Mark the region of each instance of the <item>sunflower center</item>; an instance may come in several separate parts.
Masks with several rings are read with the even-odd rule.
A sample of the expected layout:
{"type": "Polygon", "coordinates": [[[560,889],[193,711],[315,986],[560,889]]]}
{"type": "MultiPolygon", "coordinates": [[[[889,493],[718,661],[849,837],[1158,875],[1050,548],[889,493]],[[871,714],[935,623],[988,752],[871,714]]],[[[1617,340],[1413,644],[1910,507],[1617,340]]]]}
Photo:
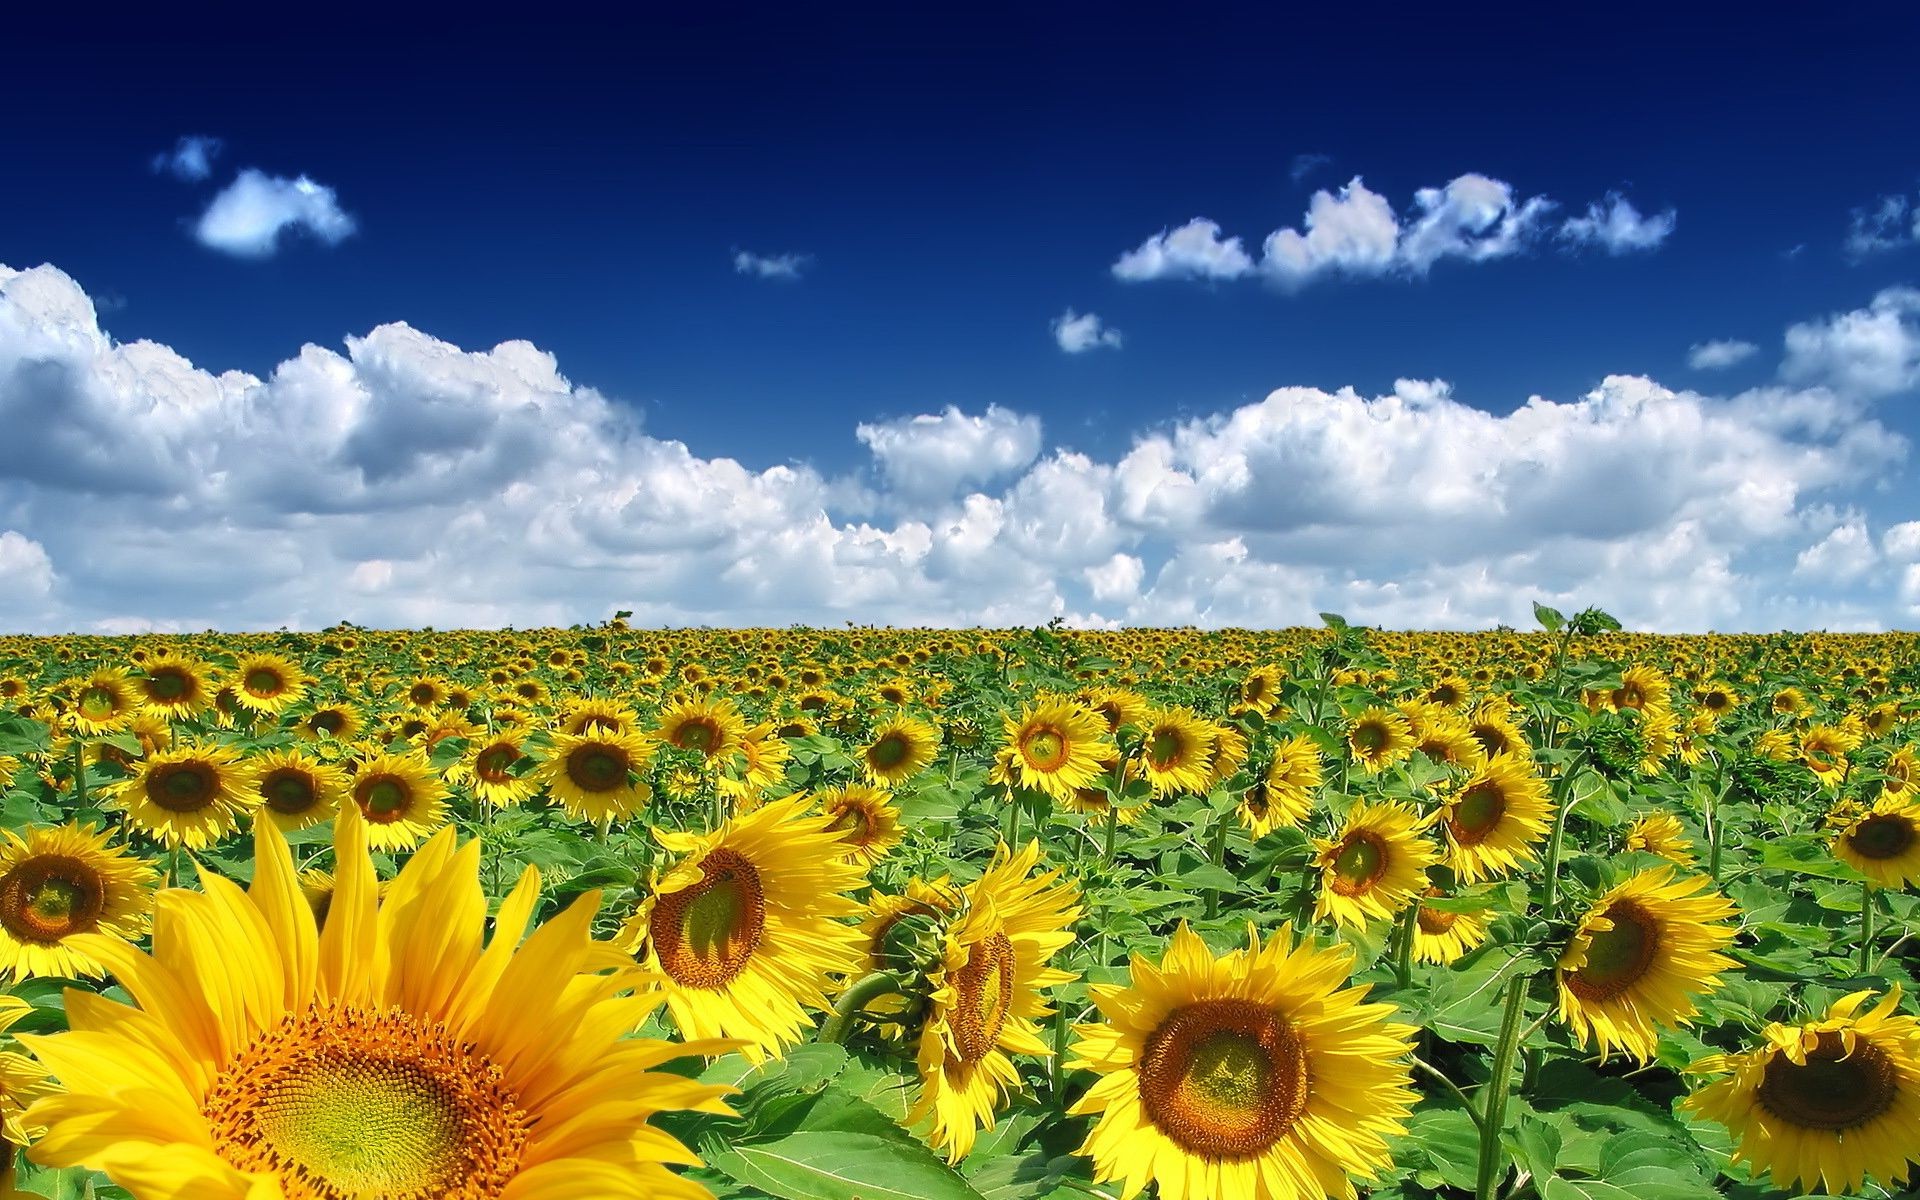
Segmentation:
{"type": "Polygon", "coordinates": [[[1030,766],[1044,772],[1054,771],[1064,765],[1068,757],[1068,742],[1060,731],[1049,727],[1040,727],[1028,732],[1021,742],[1021,753],[1030,766]]]}
{"type": "Polygon", "coordinates": [[[442,1026],[397,1009],[316,1006],[289,1016],[257,1038],[212,1084],[203,1106],[217,1152],[237,1168],[274,1175],[289,1200],[482,1200],[501,1196],[519,1170],[533,1120],[519,1108],[500,1067],[442,1026]]]}
{"type": "Polygon", "coordinates": [[[119,710],[120,704],[118,695],[110,688],[96,686],[85,689],[80,696],[80,707],[82,715],[90,719],[101,719],[113,716],[119,710]]]}
{"type": "Polygon", "coordinates": [[[1459,920],[1461,913],[1429,908],[1423,905],[1419,909],[1416,918],[1420,929],[1427,934],[1437,935],[1448,933],[1459,920]]]}
{"type": "Polygon", "coordinates": [[[716,724],[703,718],[694,718],[683,723],[673,736],[672,741],[675,746],[682,749],[692,749],[709,753],[720,739],[720,730],[716,724]]]}
{"type": "Polygon", "coordinates": [[[621,789],[627,784],[629,764],[625,755],[614,748],[601,745],[586,745],[570,752],[566,761],[566,773],[570,781],[583,790],[590,792],[606,792],[621,789]]]}
{"type": "Polygon", "coordinates": [[[1898,858],[1913,846],[1916,840],[1916,831],[1913,823],[1903,816],[1888,813],[1870,816],[1858,823],[1847,835],[1849,847],[1864,857],[1879,860],[1898,858]]]}
{"type": "Polygon", "coordinates": [[[1619,995],[1644,976],[1654,960],[1660,944],[1658,920],[1636,901],[1613,902],[1604,913],[1613,928],[1592,932],[1584,963],[1565,978],[1566,985],[1581,999],[1604,1000],[1619,995]]]}
{"type": "Polygon", "coordinates": [[[497,744],[482,751],[475,759],[475,773],[483,781],[494,784],[509,782],[511,778],[510,769],[519,757],[518,747],[510,744],[497,744]]]}
{"type": "Polygon", "coordinates": [[[439,697],[438,689],[431,684],[417,684],[409,691],[409,697],[414,704],[424,706],[434,703],[439,697]]]}
{"type": "Polygon", "coordinates": [[[215,774],[207,764],[197,762],[166,763],[155,768],[146,780],[144,789],[149,800],[159,807],[175,813],[195,812],[207,806],[217,789],[215,774]]]}
{"type": "Polygon", "coordinates": [[[344,714],[337,710],[321,710],[310,717],[308,724],[315,731],[331,735],[340,733],[345,727],[346,721],[344,714]]]}
{"type": "Polygon", "coordinates": [[[885,770],[895,768],[906,762],[910,754],[911,748],[904,736],[897,733],[889,733],[871,746],[868,751],[869,762],[878,769],[885,770]]]}
{"type": "Polygon", "coordinates": [[[745,969],[761,942],[766,926],[766,897],[757,868],[739,852],[720,847],[702,861],[703,880],[677,892],[659,897],[649,919],[649,933],[663,970],[677,983],[686,987],[712,990],[722,988],[745,969]]]}
{"type": "Polygon", "coordinates": [[[1474,846],[1485,840],[1497,827],[1506,811],[1506,800],[1500,788],[1484,781],[1467,788],[1462,797],[1448,812],[1447,825],[1456,843],[1466,846],[1474,846]]]}
{"type": "Polygon", "coordinates": [[[1355,750],[1365,755],[1375,754],[1385,748],[1388,739],[1386,730],[1377,723],[1367,723],[1355,727],[1351,734],[1351,740],[1355,750]]]}
{"type": "Polygon", "coordinates": [[[1184,743],[1178,732],[1170,730],[1157,730],[1150,737],[1148,743],[1148,751],[1150,759],[1155,767],[1164,768],[1176,762],[1183,757],[1184,743]]]}
{"type": "Polygon", "coordinates": [[[181,673],[171,670],[163,670],[150,675],[148,682],[148,692],[154,699],[162,701],[172,701],[180,699],[188,694],[191,689],[188,681],[181,673]]]}
{"type": "Polygon", "coordinates": [[[1898,1095],[1896,1064],[1883,1049],[1857,1034],[1853,1054],[1847,1054],[1841,1034],[1831,1030],[1818,1033],[1818,1045],[1807,1053],[1804,1066],[1777,1052],[1769,1061],[1757,1093],[1760,1103],[1776,1116],[1800,1128],[1832,1131],[1847,1130],[1870,1122],[1891,1108],[1898,1095]]]}
{"type": "Polygon", "coordinates": [[[1139,1067],[1139,1092],[1146,1114],[1163,1134],[1192,1153],[1219,1158],[1243,1158],[1261,1154],[1289,1132],[1305,1110],[1310,1090],[1306,1052],[1288,1020],[1271,1007],[1242,999],[1200,1000],[1177,1009],[1147,1037],[1139,1067]]]}
{"type": "Polygon", "coordinates": [[[243,680],[243,686],[250,693],[257,697],[268,698],[277,694],[285,688],[281,675],[276,671],[265,668],[255,668],[247,673],[243,680]]]}
{"type": "Polygon", "coordinates": [[[36,855],[22,861],[0,878],[0,925],[20,940],[51,945],[72,934],[93,930],[105,904],[105,889],[97,873],[85,864],[66,855],[36,855]]]}
{"type": "Polygon", "coordinates": [[[412,794],[405,781],[391,775],[382,774],[363,780],[357,790],[360,807],[368,819],[383,823],[391,822],[404,816],[412,794]]]}
{"type": "Polygon", "coordinates": [[[293,768],[282,768],[269,773],[259,785],[259,791],[270,809],[284,815],[299,815],[311,809],[319,798],[312,779],[306,772],[293,768]]]}
{"type": "Polygon", "coordinates": [[[1333,860],[1331,885],[1337,894],[1349,896],[1363,894],[1372,888],[1386,872],[1388,859],[1386,846],[1380,838],[1369,832],[1359,832],[1349,835],[1333,860]]]}
{"type": "Polygon", "coordinates": [[[971,946],[967,963],[951,978],[956,997],[950,1019],[956,1051],[963,1061],[970,1064],[980,1061],[997,1046],[1013,999],[1015,984],[1015,956],[1012,944],[1004,932],[998,930],[971,946]]]}
{"type": "Polygon", "coordinates": [[[845,840],[856,845],[862,845],[869,839],[872,823],[870,815],[864,806],[856,803],[848,803],[840,809],[827,827],[829,831],[847,834],[845,840]]]}

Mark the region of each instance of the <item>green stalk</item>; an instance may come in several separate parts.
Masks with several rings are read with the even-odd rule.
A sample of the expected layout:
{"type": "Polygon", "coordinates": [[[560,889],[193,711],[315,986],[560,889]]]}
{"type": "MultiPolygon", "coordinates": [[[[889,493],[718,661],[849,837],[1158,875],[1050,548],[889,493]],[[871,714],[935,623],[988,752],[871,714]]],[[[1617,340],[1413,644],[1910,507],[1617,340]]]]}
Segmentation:
{"type": "MultiPolygon", "coordinates": [[[[1227,838],[1227,814],[1218,814],[1209,841],[1209,858],[1213,865],[1225,871],[1224,861],[1227,838]]],[[[1220,894],[1217,889],[1209,888],[1206,893],[1206,918],[1212,919],[1218,916],[1220,894]]]]}
{"type": "Polygon", "coordinates": [[[1541,904],[1541,915],[1551,919],[1558,903],[1559,868],[1566,821],[1572,807],[1574,783],[1578,769],[1585,765],[1585,755],[1581,754],[1569,763],[1559,781],[1561,785],[1556,801],[1555,815],[1545,862],[1544,894],[1541,904]]]}
{"type": "Polygon", "coordinates": [[[84,810],[87,805],[87,795],[85,775],[85,746],[84,739],[77,737],[73,740],[73,766],[75,801],[75,810],[84,810]]]}
{"type": "Polygon", "coordinates": [[[894,974],[886,971],[875,971],[863,977],[850,986],[839,998],[820,1032],[819,1042],[843,1044],[851,1032],[858,1014],[875,999],[885,994],[903,994],[901,982],[894,974]]]}
{"type": "Polygon", "coordinates": [[[1407,989],[1411,984],[1413,945],[1420,904],[1417,898],[1402,913],[1396,930],[1394,963],[1396,980],[1400,989],[1407,989]]]}
{"type": "Polygon", "coordinates": [[[1520,1039],[1527,975],[1514,976],[1508,983],[1502,1023],[1489,1079],[1485,1087],[1480,1146],[1475,1194],[1476,1200],[1495,1200],[1496,1188],[1504,1166],[1501,1139],[1505,1124],[1505,1113],[1515,1052],[1520,1039]]]}
{"type": "Polygon", "coordinates": [[[1861,887],[1861,935],[1859,951],[1860,973],[1864,975],[1870,973],[1872,940],[1874,935],[1873,900],[1873,886],[1871,881],[1863,880],[1861,887]]]}

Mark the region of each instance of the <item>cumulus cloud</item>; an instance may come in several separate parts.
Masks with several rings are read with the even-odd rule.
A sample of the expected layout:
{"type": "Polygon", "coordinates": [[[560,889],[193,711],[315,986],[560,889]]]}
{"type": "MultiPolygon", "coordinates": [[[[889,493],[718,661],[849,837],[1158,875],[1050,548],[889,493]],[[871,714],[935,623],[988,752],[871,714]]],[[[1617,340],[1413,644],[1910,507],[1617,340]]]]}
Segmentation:
{"type": "Polygon", "coordinates": [[[1875,399],[1911,391],[1920,386],[1920,289],[1893,286],[1878,293],[1867,307],[1792,325],[1785,334],[1785,355],[1779,372],[1789,383],[1826,387],[1847,395],[1875,399]]]}
{"type": "Polygon", "coordinates": [[[871,421],[854,430],[873,467],[834,477],[803,464],[750,464],[646,432],[631,408],[566,377],[552,355],[524,341],[466,349],[404,324],[383,325],[334,345],[307,345],[263,375],[207,370],[162,344],[112,339],[87,295],[58,269],[0,272],[0,549],[0,629],[311,628],[344,618],[375,625],[572,624],[628,607],[642,623],[1073,623],[1291,624],[1334,609],[1358,620],[1408,626],[1480,627],[1528,622],[1531,602],[1606,606],[1634,626],[1685,630],[1909,622],[1920,599],[1920,523],[1876,526],[1870,486],[1902,471],[1908,444],[1878,420],[1865,393],[1815,381],[1713,396],[1630,375],[1609,376],[1587,394],[1489,410],[1439,380],[1400,380],[1385,395],[1285,386],[1252,403],[1148,429],[1107,458],[1046,445],[1038,418],[997,406],[871,421]]]}
{"type": "Polygon", "coordinates": [[[1887,195],[1880,197],[1874,204],[1854,209],[1843,244],[1844,254],[1856,261],[1915,244],[1920,238],[1920,206],[1913,205],[1905,195],[1887,195]]]}
{"type": "Polygon", "coordinates": [[[213,162],[219,155],[223,147],[222,139],[201,135],[191,135],[180,137],[173,149],[154,156],[150,164],[155,173],[164,173],[186,182],[203,181],[211,176],[213,162]]]}
{"type": "Polygon", "coordinates": [[[205,247],[242,258],[266,258],[279,251],[284,235],[302,232],[332,246],[356,231],[354,219],[340,208],[335,191],[302,175],[296,178],[275,177],[251,168],[242,170],[230,185],[217,194],[194,227],[195,236],[205,247]]]}
{"type": "Polygon", "coordinates": [[[1578,246],[1590,246],[1602,249],[1611,255],[1650,251],[1662,244],[1675,228],[1678,216],[1672,208],[1655,215],[1643,215],[1619,192],[1609,192],[1603,200],[1590,204],[1584,214],[1568,219],[1561,224],[1556,237],[1578,246]]]}
{"type": "Polygon", "coordinates": [[[1239,236],[1227,237],[1218,223],[1203,217],[1151,236],[1112,264],[1113,276],[1131,282],[1165,279],[1232,280],[1256,275],[1288,291],[1328,276],[1363,278],[1423,276],[1444,259],[1482,262],[1526,253],[1551,234],[1570,248],[1593,244],[1615,254],[1656,248],[1674,228],[1673,211],[1645,218],[1622,195],[1612,193],[1554,230],[1549,216],[1557,206],[1545,196],[1521,197],[1510,183],[1469,172],[1442,186],[1417,189],[1409,213],[1399,216],[1386,196],[1367,187],[1357,174],[1338,190],[1317,189],[1299,226],[1278,228],[1265,237],[1258,261],[1248,254],[1239,236]]]}
{"type": "Polygon", "coordinates": [[[812,255],[789,253],[768,256],[737,249],[732,256],[735,272],[764,279],[797,280],[812,261],[812,255]]]}
{"type": "Polygon", "coordinates": [[[1754,343],[1728,339],[1697,343],[1690,347],[1687,357],[1688,366],[1696,370],[1719,370],[1732,367],[1748,359],[1759,350],[1754,343]]]}
{"type": "Polygon", "coordinates": [[[1124,340],[1120,331],[1104,325],[1100,317],[1095,313],[1078,314],[1070,307],[1050,324],[1057,343],[1064,352],[1076,354],[1103,347],[1120,349],[1124,340]]]}

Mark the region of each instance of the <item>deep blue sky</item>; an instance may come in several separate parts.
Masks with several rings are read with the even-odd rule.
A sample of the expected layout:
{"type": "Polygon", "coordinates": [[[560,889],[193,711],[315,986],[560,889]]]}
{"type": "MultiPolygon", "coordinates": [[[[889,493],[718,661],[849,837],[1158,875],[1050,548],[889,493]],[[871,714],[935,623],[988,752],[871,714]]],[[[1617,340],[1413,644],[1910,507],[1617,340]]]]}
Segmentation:
{"type": "Polygon", "coordinates": [[[122,306],[102,319],[118,338],[162,340],[208,368],[265,371],[309,340],[329,344],[397,319],[469,348],[521,337],[555,353],[570,378],[644,407],[649,430],[757,465],[799,457],[835,470],[859,458],[854,420],[997,402],[1044,417],[1050,439],[1109,456],[1151,421],[1229,408],[1287,383],[1386,391],[1396,376],[1449,378],[1466,401],[1504,411],[1534,392],[1567,399],[1614,371],[1726,388],[1766,376],[1787,323],[1863,304],[1877,288],[1913,277],[1912,253],[1850,264],[1839,251],[1851,209],[1920,179],[1914,75],[1917,6],[1824,5],[1775,23],[1750,6],[1464,8],[1440,18],[1343,18],[1184,6],[1133,19],[1104,4],[990,11],[908,6],[837,15],[683,6],[530,29],[524,9],[497,23],[251,7],[243,20],[102,16],[10,35],[0,263],[54,263],[122,306]],[[1254,284],[1120,283],[1108,271],[1115,258],[1161,228],[1204,214],[1252,242],[1300,219],[1311,191],[1359,174],[1404,213],[1413,191],[1472,170],[1577,209],[1617,187],[1646,212],[1674,208],[1679,228],[1656,254],[1441,263],[1424,280],[1326,281],[1291,296],[1254,284]],[[245,165],[331,185],[360,230],[334,248],[303,241],[262,262],[211,254],[188,231],[214,192],[245,165]],[[213,179],[194,186],[148,171],[148,159],[188,132],[225,139],[213,179]],[[1127,336],[1122,353],[1061,354],[1047,325],[1065,307],[1095,311],[1127,336]],[[1688,344],[1722,336],[1756,341],[1766,353],[1718,378],[1687,371],[1688,344]],[[799,283],[754,280],[731,270],[732,248],[815,256],[799,283]],[[1333,161],[1297,183],[1288,165],[1309,152],[1333,161]]]}

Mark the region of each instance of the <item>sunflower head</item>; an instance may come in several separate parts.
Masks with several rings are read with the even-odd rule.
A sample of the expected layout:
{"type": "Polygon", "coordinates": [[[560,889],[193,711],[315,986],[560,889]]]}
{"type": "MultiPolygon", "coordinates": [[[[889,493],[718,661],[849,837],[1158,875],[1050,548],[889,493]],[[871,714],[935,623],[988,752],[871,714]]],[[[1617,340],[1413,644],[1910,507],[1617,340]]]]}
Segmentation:
{"type": "Polygon", "coordinates": [[[376,753],[356,763],[349,793],[366,825],[368,842],[376,849],[385,850],[413,848],[445,823],[447,789],[424,755],[418,751],[409,753],[376,753]]]}
{"type": "Polygon", "coordinates": [[[821,812],[829,818],[828,828],[841,834],[845,852],[861,864],[869,867],[887,856],[903,840],[900,813],[887,792],[873,787],[854,784],[828,789],[819,793],[817,799],[821,812]]]}
{"type": "Polygon", "coordinates": [[[1869,879],[1883,887],[1900,889],[1920,881],[1920,803],[1905,793],[1889,796],[1884,794],[1870,807],[1858,810],[1845,819],[1833,842],[1834,853],[1869,879]]]}
{"type": "Polygon", "coordinates": [[[891,788],[907,781],[931,764],[938,749],[938,732],[929,724],[914,717],[896,716],[881,725],[861,752],[862,766],[871,781],[891,788]]]}
{"type": "Polygon", "coordinates": [[[129,824],[168,846],[183,846],[193,851],[206,848],[237,829],[241,815],[260,803],[258,795],[250,785],[252,771],[230,747],[184,744],[148,755],[131,777],[113,786],[112,801],[124,811],[129,824]]]}
{"type": "Polygon", "coordinates": [[[1322,875],[1315,916],[1332,918],[1340,924],[1365,925],[1369,920],[1389,918],[1412,902],[1428,886],[1426,870],[1438,860],[1438,853],[1423,832],[1425,821],[1410,808],[1399,803],[1356,803],[1348,812],[1338,838],[1315,840],[1316,864],[1322,875]]]}
{"type": "Polygon", "coordinates": [[[1018,718],[1008,714],[1004,719],[1009,780],[1018,786],[1041,792],[1064,803],[1079,788],[1090,786],[1099,775],[1112,746],[1103,720],[1078,704],[1057,696],[1042,696],[1026,705],[1018,718]]]}
{"type": "Polygon", "coordinates": [[[1384,707],[1376,706],[1367,709],[1351,719],[1348,727],[1347,740],[1352,757],[1369,774],[1377,773],[1408,757],[1415,745],[1411,724],[1403,714],[1384,707]]]}
{"type": "Polygon", "coordinates": [[[108,848],[108,834],[73,825],[30,829],[23,835],[0,828],[0,979],[45,976],[72,978],[100,976],[101,963],[86,951],[78,935],[99,934],[125,941],[143,936],[150,918],[155,873],[140,859],[119,848],[108,848]]]}

